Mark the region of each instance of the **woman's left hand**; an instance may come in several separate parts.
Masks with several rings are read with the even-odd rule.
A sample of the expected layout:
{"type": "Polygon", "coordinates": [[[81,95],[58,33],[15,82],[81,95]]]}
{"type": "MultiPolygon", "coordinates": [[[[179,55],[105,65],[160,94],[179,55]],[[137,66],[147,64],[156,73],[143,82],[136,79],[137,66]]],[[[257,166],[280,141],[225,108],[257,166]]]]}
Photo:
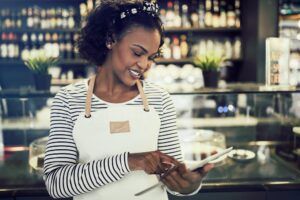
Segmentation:
{"type": "Polygon", "coordinates": [[[182,194],[188,194],[193,192],[198,188],[204,177],[213,167],[213,164],[207,164],[203,166],[200,170],[194,171],[190,171],[189,168],[188,170],[184,164],[179,164],[176,168],[175,170],[171,170],[170,173],[168,173],[162,176],[161,180],[170,190],[181,193],[182,194]]]}

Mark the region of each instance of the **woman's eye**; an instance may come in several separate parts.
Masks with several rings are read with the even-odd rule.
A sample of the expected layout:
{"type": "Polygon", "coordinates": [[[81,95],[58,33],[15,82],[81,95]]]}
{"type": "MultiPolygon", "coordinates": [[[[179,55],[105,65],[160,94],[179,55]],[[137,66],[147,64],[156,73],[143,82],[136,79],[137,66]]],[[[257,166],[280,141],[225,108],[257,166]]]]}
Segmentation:
{"type": "Polygon", "coordinates": [[[154,61],[156,61],[154,60],[160,57],[159,55],[156,55],[149,57],[149,60],[154,61]]]}
{"type": "Polygon", "coordinates": [[[136,56],[140,57],[142,54],[135,52],[133,52],[135,56],[136,56]]]}

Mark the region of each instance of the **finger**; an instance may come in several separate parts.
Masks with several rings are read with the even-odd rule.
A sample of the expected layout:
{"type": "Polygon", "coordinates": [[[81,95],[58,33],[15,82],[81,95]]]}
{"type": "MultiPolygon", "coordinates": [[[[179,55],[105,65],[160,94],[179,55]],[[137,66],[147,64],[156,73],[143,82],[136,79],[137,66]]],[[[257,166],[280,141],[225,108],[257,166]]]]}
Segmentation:
{"type": "Polygon", "coordinates": [[[192,184],[198,183],[201,182],[204,176],[203,177],[200,173],[194,172],[193,172],[190,171],[186,173],[181,176],[184,178],[184,179],[192,184]]]}
{"type": "Polygon", "coordinates": [[[178,164],[180,164],[180,162],[178,161],[173,157],[163,153],[159,151],[157,151],[160,156],[161,162],[170,162],[177,165],[178,164]]]}
{"type": "Polygon", "coordinates": [[[181,163],[178,167],[177,171],[181,174],[185,174],[188,170],[185,164],[181,163]]]}
{"type": "Polygon", "coordinates": [[[202,175],[203,176],[205,176],[208,172],[214,168],[214,165],[212,164],[207,164],[202,167],[196,170],[196,171],[202,175]]]}
{"type": "Polygon", "coordinates": [[[145,171],[149,174],[158,174],[160,173],[160,169],[158,167],[158,162],[159,164],[158,160],[157,156],[156,156],[152,153],[148,153],[150,154],[146,154],[145,159],[145,169],[146,169],[145,171]]]}
{"type": "Polygon", "coordinates": [[[177,191],[179,192],[180,191],[180,187],[176,181],[174,180],[172,176],[169,175],[165,177],[161,180],[170,190],[177,191]]]}
{"type": "Polygon", "coordinates": [[[206,164],[205,166],[204,164],[203,171],[205,173],[207,173],[214,168],[214,164],[206,164]]]}
{"type": "Polygon", "coordinates": [[[191,184],[190,182],[183,177],[182,176],[182,175],[178,173],[178,169],[177,171],[175,171],[171,173],[170,173],[169,177],[170,175],[180,188],[181,190],[184,189],[188,188],[191,184]]]}

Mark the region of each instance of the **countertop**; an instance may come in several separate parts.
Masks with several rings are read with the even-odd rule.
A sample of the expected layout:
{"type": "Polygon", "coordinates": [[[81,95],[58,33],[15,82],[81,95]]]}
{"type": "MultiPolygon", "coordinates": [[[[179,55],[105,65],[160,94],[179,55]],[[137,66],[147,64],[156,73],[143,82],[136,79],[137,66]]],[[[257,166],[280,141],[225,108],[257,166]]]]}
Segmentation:
{"type": "MultiPolygon", "coordinates": [[[[226,158],[225,163],[219,166],[216,166],[207,176],[203,183],[202,192],[221,192],[254,191],[285,190],[300,190],[300,170],[286,161],[279,157],[273,152],[270,157],[265,163],[261,163],[256,159],[242,163],[234,161],[229,158],[226,158]]],[[[4,158],[0,162],[0,197],[17,196],[48,196],[42,177],[42,174],[31,169],[28,163],[28,149],[13,153],[5,153],[4,158]]]]}

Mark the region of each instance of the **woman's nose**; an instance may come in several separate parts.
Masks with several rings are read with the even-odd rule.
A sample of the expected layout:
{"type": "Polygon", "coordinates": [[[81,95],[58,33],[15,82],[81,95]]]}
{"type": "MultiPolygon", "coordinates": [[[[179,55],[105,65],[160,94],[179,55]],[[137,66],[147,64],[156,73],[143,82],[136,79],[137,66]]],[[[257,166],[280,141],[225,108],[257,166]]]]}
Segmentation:
{"type": "Polygon", "coordinates": [[[140,69],[145,70],[147,69],[150,63],[147,58],[144,58],[140,59],[137,63],[137,64],[140,69]]]}

